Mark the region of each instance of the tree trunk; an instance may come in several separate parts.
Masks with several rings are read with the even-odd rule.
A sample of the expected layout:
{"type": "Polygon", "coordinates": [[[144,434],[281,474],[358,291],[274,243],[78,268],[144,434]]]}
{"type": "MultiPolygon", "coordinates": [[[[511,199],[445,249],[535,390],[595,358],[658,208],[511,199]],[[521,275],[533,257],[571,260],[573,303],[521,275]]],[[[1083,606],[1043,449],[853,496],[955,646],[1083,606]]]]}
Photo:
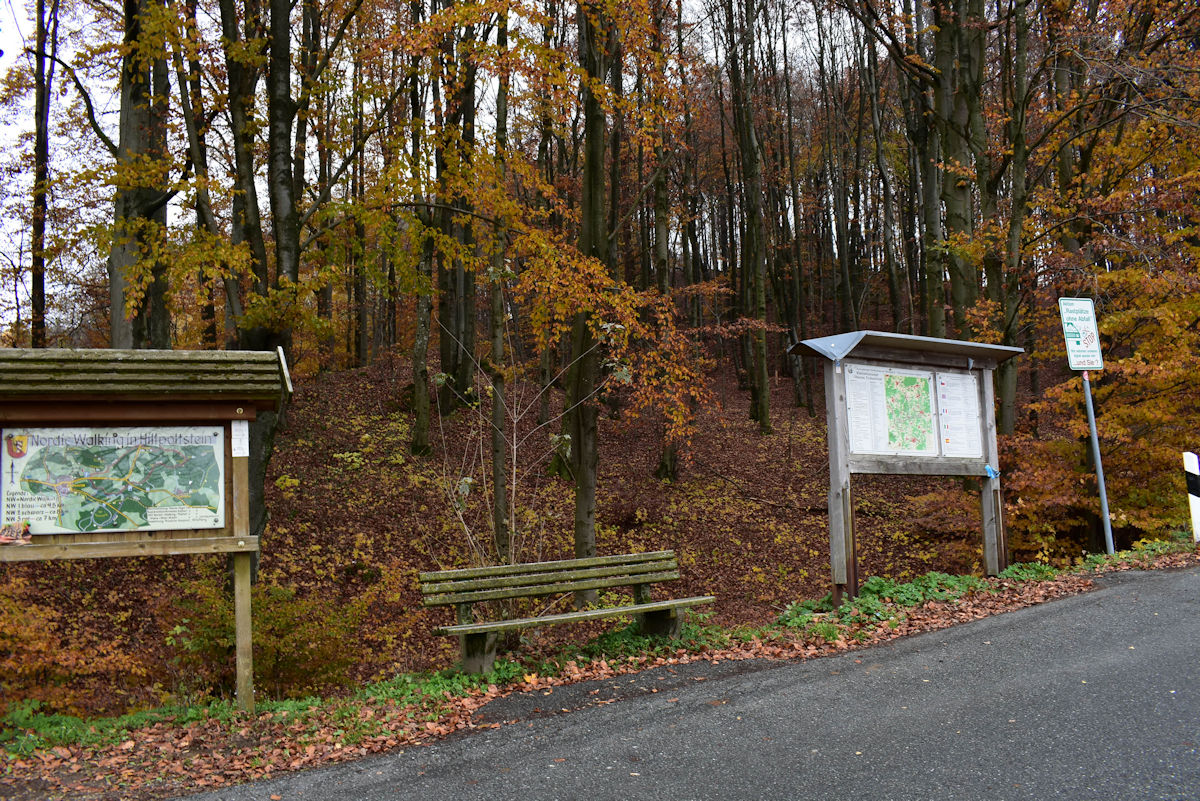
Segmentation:
{"type": "MultiPolygon", "coordinates": [[[[418,264],[418,273],[414,341],[411,360],[414,386],[413,395],[414,422],[411,449],[414,454],[423,455],[430,451],[429,434],[431,411],[431,398],[428,369],[428,350],[431,339],[434,243],[432,238],[433,214],[429,209],[417,207],[416,215],[424,230],[421,237],[422,249],[418,264]]],[[[412,122],[410,161],[414,186],[421,186],[420,156],[425,119],[425,108],[421,98],[420,75],[420,56],[415,54],[410,57],[409,111],[412,122]]],[[[414,29],[420,26],[423,14],[423,0],[411,0],[409,6],[411,23],[414,29]]]]}
{"type": "Polygon", "coordinates": [[[743,236],[741,260],[746,282],[746,314],[758,324],[749,336],[749,370],[751,397],[751,418],[758,423],[760,433],[771,433],[769,386],[766,344],[766,278],[765,237],[762,201],[761,155],[754,120],[754,89],[756,82],[753,44],[757,7],[753,0],[749,0],[736,16],[732,0],[727,1],[725,11],[729,34],[728,65],[734,126],[741,158],[745,230],[743,236]]]}
{"type": "MultiPolygon", "coordinates": [[[[166,264],[153,256],[145,266],[146,256],[154,253],[166,225],[166,205],[170,195],[164,186],[147,184],[128,174],[115,193],[114,233],[108,264],[110,295],[110,345],[115,348],[170,348],[169,312],[166,301],[166,264]],[[130,306],[133,279],[142,284],[141,299],[130,306]]],[[[148,3],[158,0],[126,0],[124,7],[125,43],[120,82],[121,99],[119,125],[118,172],[133,172],[143,160],[159,160],[166,156],[167,70],[163,41],[154,42],[142,26],[148,3]]]]}
{"type": "Polygon", "coordinates": [[[970,124],[965,75],[971,58],[966,42],[965,0],[942,0],[934,6],[937,31],[935,38],[935,64],[938,76],[935,91],[935,114],[944,149],[941,199],[945,206],[945,238],[940,247],[947,252],[952,305],[957,337],[966,337],[965,313],[977,300],[978,276],[973,262],[962,253],[962,244],[973,232],[971,185],[966,176],[970,161],[969,143],[965,135],[970,124]]]}
{"type": "Polygon", "coordinates": [[[891,177],[883,149],[883,132],[879,106],[878,63],[874,42],[869,39],[866,43],[868,59],[865,72],[865,88],[869,96],[875,151],[876,168],[879,174],[881,195],[880,202],[883,208],[883,223],[881,243],[887,277],[892,320],[892,330],[899,333],[903,328],[905,311],[899,265],[893,247],[895,231],[891,177]]]}
{"type": "MultiPolygon", "coordinates": [[[[253,110],[259,77],[259,72],[244,44],[244,40],[258,38],[262,32],[258,0],[247,0],[243,14],[239,14],[234,0],[219,0],[227,81],[228,105],[234,154],[235,188],[232,205],[233,215],[231,240],[234,245],[247,243],[250,254],[250,273],[258,293],[265,294],[268,284],[266,247],[258,198],[258,179],[254,161],[255,143],[252,130],[253,110]]],[[[240,289],[236,280],[226,282],[227,303],[240,309],[240,289]]],[[[248,344],[243,331],[238,340],[243,344],[248,344]]]]}
{"type": "Polygon", "coordinates": [[[448,76],[443,88],[446,104],[441,125],[450,130],[458,128],[457,142],[448,146],[456,150],[448,152],[445,145],[439,143],[440,208],[438,217],[442,234],[457,243],[459,253],[449,254],[438,251],[438,317],[441,370],[444,380],[439,393],[439,403],[444,413],[472,397],[474,372],[476,283],[473,270],[468,268],[459,254],[467,252],[474,247],[470,226],[463,219],[464,213],[470,213],[472,204],[458,188],[451,188],[457,178],[470,174],[475,137],[476,67],[472,61],[475,44],[474,26],[466,25],[444,34],[440,48],[441,68],[448,76]]]}
{"type": "MultiPolygon", "coordinates": [[[[1028,161],[1026,137],[1027,97],[1027,43],[1028,37],[1027,0],[1014,0],[1014,40],[1012,106],[1009,128],[1009,138],[1012,149],[1011,174],[1011,207],[1006,254],[1006,276],[999,299],[1001,303],[1003,344],[1016,345],[1019,336],[1020,288],[1022,281],[1022,264],[1023,228],[1027,204],[1026,172],[1028,161]]],[[[1016,412],[1017,370],[1014,358],[1003,363],[997,369],[996,390],[999,403],[998,430],[1000,434],[1011,434],[1015,431],[1016,412]]],[[[1034,397],[1038,396],[1036,376],[1034,382],[1034,397]]]]}
{"type": "MultiPolygon", "coordinates": [[[[489,318],[491,349],[488,361],[492,393],[491,402],[491,434],[493,538],[498,562],[506,563],[512,560],[510,535],[509,478],[507,468],[508,450],[505,432],[508,418],[504,366],[506,315],[504,295],[507,225],[502,217],[495,222],[495,239],[490,279],[489,318]]],[[[509,74],[503,70],[499,78],[496,102],[495,152],[497,180],[503,184],[506,174],[509,74]]],[[[502,59],[508,48],[508,19],[506,10],[500,10],[497,28],[497,47],[502,59]]]]}
{"type": "MultiPolygon", "coordinates": [[[[609,255],[604,196],[605,184],[606,112],[592,88],[602,83],[611,65],[609,57],[616,47],[612,21],[602,7],[591,2],[581,2],[577,14],[579,30],[579,59],[585,75],[583,90],[584,127],[579,250],[583,256],[604,262],[609,255]]],[[[598,346],[591,329],[590,314],[575,314],[571,335],[570,361],[567,373],[567,431],[570,437],[571,466],[575,487],[574,550],[577,559],[595,556],[595,510],[598,457],[597,436],[598,412],[595,396],[599,378],[598,346]]],[[[582,604],[594,599],[596,592],[577,593],[576,602],[582,604]]]]}
{"type": "Polygon", "coordinates": [[[58,0],[52,0],[48,15],[45,0],[37,0],[36,16],[35,99],[34,182],[33,186],[31,232],[31,346],[36,349],[46,347],[46,331],[45,274],[46,270],[45,241],[49,186],[49,143],[50,103],[57,50],[58,0]]]}
{"type": "MultiPolygon", "coordinates": [[[[783,23],[785,34],[782,38],[783,70],[783,82],[785,97],[785,122],[788,187],[792,216],[792,238],[790,250],[791,266],[791,302],[793,306],[792,318],[796,322],[790,334],[792,345],[808,338],[804,255],[802,251],[803,210],[796,165],[794,136],[795,120],[795,109],[793,101],[791,64],[788,52],[787,17],[785,12],[783,23]]],[[[812,390],[809,376],[804,357],[797,355],[789,356],[796,405],[806,404],[810,415],[814,413],[812,390]]]]}
{"type": "MultiPolygon", "coordinates": [[[[293,164],[293,128],[297,107],[291,93],[292,77],[291,50],[291,0],[269,0],[271,13],[270,26],[270,41],[267,78],[268,102],[268,169],[267,180],[275,237],[276,287],[285,287],[299,280],[300,230],[295,191],[296,186],[293,164]]],[[[290,345],[290,331],[275,331],[269,344],[290,345]]]]}

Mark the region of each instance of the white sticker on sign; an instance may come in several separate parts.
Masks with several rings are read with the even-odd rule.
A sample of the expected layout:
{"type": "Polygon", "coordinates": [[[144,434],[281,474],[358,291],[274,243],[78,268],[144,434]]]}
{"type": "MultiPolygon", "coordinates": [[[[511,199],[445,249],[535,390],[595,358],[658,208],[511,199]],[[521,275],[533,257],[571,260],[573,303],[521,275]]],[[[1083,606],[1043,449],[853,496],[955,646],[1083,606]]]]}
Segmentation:
{"type": "Polygon", "coordinates": [[[983,450],[978,377],[973,373],[940,371],[936,374],[940,448],[942,455],[948,457],[983,458],[983,450]]]}
{"type": "Polygon", "coordinates": [[[242,420],[233,420],[231,426],[231,443],[232,455],[234,458],[245,457],[249,457],[250,451],[248,421],[242,420]]]}

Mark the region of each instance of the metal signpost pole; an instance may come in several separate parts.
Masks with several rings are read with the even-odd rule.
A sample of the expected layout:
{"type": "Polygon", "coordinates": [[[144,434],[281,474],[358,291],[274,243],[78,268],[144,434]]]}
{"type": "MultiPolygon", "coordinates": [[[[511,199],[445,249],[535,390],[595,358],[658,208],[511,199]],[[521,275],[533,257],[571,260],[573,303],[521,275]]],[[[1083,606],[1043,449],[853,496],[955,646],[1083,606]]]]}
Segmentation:
{"type": "Polygon", "coordinates": [[[1090,384],[1089,373],[1085,369],[1082,373],[1085,402],[1089,426],[1093,455],[1095,463],[1101,510],[1101,514],[1107,554],[1111,555],[1115,552],[1108,505],[1105,481],[1100,452],[1090,384]]]}

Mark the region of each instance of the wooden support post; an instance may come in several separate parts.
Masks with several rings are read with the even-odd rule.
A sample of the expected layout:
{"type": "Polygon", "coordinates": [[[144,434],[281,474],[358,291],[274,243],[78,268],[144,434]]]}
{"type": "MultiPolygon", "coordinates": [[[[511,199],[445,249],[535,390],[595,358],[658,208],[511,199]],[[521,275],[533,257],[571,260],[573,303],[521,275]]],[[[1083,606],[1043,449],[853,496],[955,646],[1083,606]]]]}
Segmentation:
{"type": "Polygon", "coordinates": [[[243,712],[252,713],[255,708],[253,674],[251,604],[251,554],[247,552],[233,554],[234,576],[236,650],[236,691],[238,706],[243,712]]]}
{"type": "MultiPolygon", "coordinates": [[[[233,554],[235,610],[237,697],[239,709],[245,712],[253,712],[255,707],[254,695],[251,602],[251,571],[252,555],[248,551],[233,554]]],[[[249,536],[249,457],[234,456],[232,461],[233,519],[233,532],[236,540],[247,540],[249,536]]]]}
{"type": "Polygon", "coordinates": [[[1007,544],[1003,523],[1003,503],[1000,489],[999,458],[994,411],[993,369],[984,369],[980,378],[980,406],[984,423],[983,438],[984,463],[993,470],[983,478],[981,490],[981,503],[984,546],[983,550],[985,574],[995,576],[1008,566],[1007,544]]]}
{"type": "Polygon", "coordinates": [[[841,361],[825,361],[825,376],[827,424],[830,473],[830,486],[827,505],[830,537],[830,558],[834,589],[834,602],[839,605],[844,596],[853,597],[858,592],[850,474],[848,422],[846,418],[846,382],[841,361]]]}

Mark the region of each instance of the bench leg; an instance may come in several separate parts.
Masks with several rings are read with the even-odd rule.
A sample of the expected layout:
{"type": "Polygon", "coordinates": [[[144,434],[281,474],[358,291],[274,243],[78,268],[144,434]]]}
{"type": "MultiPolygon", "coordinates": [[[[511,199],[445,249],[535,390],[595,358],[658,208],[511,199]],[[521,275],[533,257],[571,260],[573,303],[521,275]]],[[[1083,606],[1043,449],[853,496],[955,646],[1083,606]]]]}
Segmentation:
{"type": "Polygon", "coordinates": [[[495,633],[460,634],[463,671],[467,673],[486,673],[491,671],[495,662],[497,637],[495,633]]]}
{"type": "Polygon", "coordinates": [[[672,608],[664,610],[644,613],[638,616],[639,626],[641,633],[649,635],[672,637],[678,637],[682,630],[683,617],[680,609],[672,608]]]}

